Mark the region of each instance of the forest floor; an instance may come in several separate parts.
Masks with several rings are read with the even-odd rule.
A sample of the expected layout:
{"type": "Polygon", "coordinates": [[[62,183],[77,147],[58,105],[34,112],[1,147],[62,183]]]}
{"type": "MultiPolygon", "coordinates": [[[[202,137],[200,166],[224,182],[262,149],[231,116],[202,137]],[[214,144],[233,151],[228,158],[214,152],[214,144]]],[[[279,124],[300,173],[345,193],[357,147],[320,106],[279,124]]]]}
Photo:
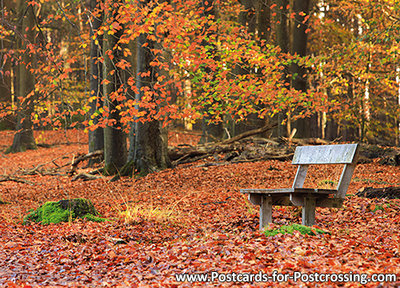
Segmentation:
{"type": "MultiPolygon", "coordinates": [[[[183,165],[138,179],[125,178],[108,184],[109,177],[88,181],[72,181],[71,177],[62,175],[20,175],[42,164],[44,170],[70,163],[75,155],[87,152],[87,135],[80,131],[69,130],[65,132],[35,132],[38,143],[52,144],[52,147],[12,154],[0,154],[0,177],[7,175],[24,179],[25,183],[10,181],[0,182],[0,199],[8,204],[0,204],[0,287],[63,287],[174,287],[223,286],[254,287],[261,286],[286,287],[290,285],[305,287],[361,287],[359,282],[335,282],[317,283],[296,281],[256,283],[226,282],[177,282],[175,275],[183,273],[267,273],[271,276],[275,269],[279,273],[290,275],[296,271],[313,275],[317,273],[344,273],[348,276],[365,273],[370,277],[375,273],[397,273],[397,282],[381,282],[381,287],[398,287],[400,281],[400,200],[374,199],[361,198],[353,195],[363,187],[400,186],[400,167],[378,165],[377,161],[357,166],[342,209],[316,208],[316,227],[332,233],[312,236],[297,233],[267,237],[258,231],[258,210],[240,192],[240,188],[265,187],[291,187],[296,168],[290,162],[276,160],[205,167],[197,167],[206,160],[183,165]],[[91,199],[100,214],[114,221],[99,223],[78,220],[68,223],[44,225],[36,224],[22,225],[23,218],[30,209],[35,209],[46,202],[78,197],[91,199]]],[[[301,222],[300,209],[291,207],[274,207],[272,227],[301,222]]],[[[326,167],[318,169],[311,167],[305,186],[317,186],[331,178],[338,180],[341,167],[326,167]]],[[[170,145],[185,143],[196,144],[198,135],[174,132],[170,134],[170,145]]],[[[0,152],[12,143],[13,131],[2,131],[0,135],[0,152]]],[[[376,287],[378,283],[370,281],[364,287],[376,287]]],[[[227,279],[229,274],[220,274],[219,280],[227,279]]]]}

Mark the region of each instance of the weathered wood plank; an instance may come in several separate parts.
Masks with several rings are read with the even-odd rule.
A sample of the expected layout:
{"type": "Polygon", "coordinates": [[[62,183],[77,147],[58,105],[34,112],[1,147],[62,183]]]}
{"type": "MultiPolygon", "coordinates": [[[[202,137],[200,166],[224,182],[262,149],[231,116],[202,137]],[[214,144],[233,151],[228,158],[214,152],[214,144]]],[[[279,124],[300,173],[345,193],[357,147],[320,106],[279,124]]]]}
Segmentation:
{"type": "MultiPolygon", "coordinates": [[[[288,194],[273,194],[270,196],[272,199],[272,205],[287,206],[293,206],[292,202],[291,204],[290,198],[288,194]]],[[[261,205],[261,200],[264,195],[265,194],[256,193],[258,194],[249,194],[248,196],[249,202],[255,205],[261,205]]]]}
{"type": "Polygon", "coordinates": [[[305,146],[297,147],[293,159],[292,164],[349,164],[353,163],[357,150],[358,144],[342,144],[340,145],[333,145],[311,146],[305,146]]]}
{"type": "Polygon", "coordinates": [[[249,194],[248,197],[249,202],[253,204],[254,205],[261,205],[262,201],[262,194],[249,194]]]}
{"type": "MultiPolygon", "coordinates": [[[[343,206],[344,199],[338,198],[330,198],[325,196],[327,195],[321,195],[313,194],[310,196],[315,196],[316,198],[316,207],[337,208],[339,208],[343,206]]],[[[290,193],[290,204],[286,206],[304,206],[304,197],[309,196],[309,194],[296,194],[292,193],[291,195],[290,193]]]]}
{"type": "Polygon", "coordinates": [[[265,196],[263,196],[261,200],[260,210],[259,229],[262,230],[267,224],[272,222],[272,201],[271,197],[265,196]]]}
{"type": "Polygon", "coordinates": [[[309,193],[324,194],[336,194],[338,190],[332,189],[324,189],[304,188],[289,188],[269,189],[258,189],[254,188],[256,189],[241,189],[240,192],[246,194],[246,193],[259,194],[277,194],[296,193],[305,194],[309,193]]]}
{"type": "Polygon", "coordinates": [[[305,197],[304,200],[304,205],[302,209],[302,224],[306,226],[311,226],[315,224],[315,215],[316,201],[314,197],[305,197]]]}
{"type": "Polygon", "coordinates": [[[338,193],[337,192],[338,197],[344,199],[348,188],[350,184],[352,176],[356,167],[356,166],[355,162],[354,164],[346,164],[344,168],[343,169],[339,182],[337,187],[338,193]]]}
{"type": "Polygon", "coordinates": [[[300,165],[298,168],[295,178],[293,183],[292,188],[302,188],[307,174],[307,172],[309,165],[300,165]]]}

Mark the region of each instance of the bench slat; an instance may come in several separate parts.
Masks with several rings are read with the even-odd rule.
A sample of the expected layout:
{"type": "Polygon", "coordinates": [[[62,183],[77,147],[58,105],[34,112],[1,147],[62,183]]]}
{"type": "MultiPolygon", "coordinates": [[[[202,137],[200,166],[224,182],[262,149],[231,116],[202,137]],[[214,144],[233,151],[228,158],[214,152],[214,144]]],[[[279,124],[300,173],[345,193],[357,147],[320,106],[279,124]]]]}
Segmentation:
{"type": "Polygon", "coordinates": [[[358,144],[343,144],[339,145],[334,145],[312,146],[305,146],[297,147],[293,159],[292,164],[351,164],[355,159],[358,144]]]}
{"type": "MultiPolygon", "coordinates": [[[[272,197],[272,205],[287,206],[304,206],[304,196],[309,194],[303,194],[303,197],[300,197],[300,195],[292,194],[273,194],[267,197],[272,197]],[[294,198],[290,196],[297,196],[294,198]]],[[[316,197],[316,203],[317,207],[329,207],[338,208],[342,207],[344,200],[340,198],[328,198],[326,194],[317,194],[321,197],[316,197]]],[[[249,200],[251,204],[257,205],[261,205],[262,199],[265,194],[255,193],[249,193],[249,200]]]]}
{"type": "Polygon", "coordinates": [[[243,193],[264,194],[280,194],[295,193],[299,193],[299,194],[303,193],[308,194],[306,193],[325,194],[336,194],[338,190],[332,189],[323,189],[303,188],[283,188],[279,189],[241,189],[240,192],[243,193]]]}

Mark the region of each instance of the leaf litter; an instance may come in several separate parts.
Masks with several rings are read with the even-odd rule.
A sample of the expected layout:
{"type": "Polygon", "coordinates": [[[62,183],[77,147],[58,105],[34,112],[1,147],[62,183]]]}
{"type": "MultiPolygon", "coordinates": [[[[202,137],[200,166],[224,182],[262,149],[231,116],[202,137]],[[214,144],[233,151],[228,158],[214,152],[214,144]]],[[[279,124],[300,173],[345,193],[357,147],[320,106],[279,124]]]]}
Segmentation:
{"type": "MultiPolygon", "coordinates": [[[[138,179],[125,178],[108,184],[107,177],[90,181],[73,181],[65,175],[26,175],[22,177],[35,185],[10,181],[0,182],[0,200],[9,203],[0,205],[0,285],[6,287],[61,287],[197,287],[220,286],[257,287],[261,283],[177,282],[174,275],[180,273],[209,273],[213,271],[224,273],[271,273],[275,270],[281,273],[292,273],[296,271],[307,273],[396,273],[400,277],[400,199],[369,199],[355,196],[356,191],[365,186],[384,187],[386,183],[399,183],[400,167],[381,166],[376,162],[358,165],[352,182],[342,209],[317,208],[315,227],[331,233],[312,236],[296,233],[267,237],[258,230],[258,207],[251,205],[240,192],[241,188],[262,187],[266,188],[290,187],[296,168],[287,161],[270,160],[257,162],[205,167],[197,165],[183,165],[138,179]],[[67,223],[44,225],[36,224],[22,225],[22,217],[46,202],[85,197],[91,200],[101,215],[115,221],[96,223],[80,219],[67,223]]],[[[74,155],[86,152],[85,134],[71,133],[68,145],[63,132],[40,133],[50,147],[14,154],[1,155],[0,174],[8,175],[49,162],[59,157],[59,165],[70,162],[74,155]]],[[[274,207],[272,225],[278,227],[301,222],[301,214],[298,208],[286,207],[274,207]]],[[[326,182],[330,176],[338,177],[337,169],[327,168],[323,171],[315,169],[309,172],[312,176],[305,185],[311,186],[326,182]]],[[[311,283],[293,282],[275,283],[269,282],[262,285],[277,287],[314,285],[311,283]]],[[[176,132],[170,138],[174,144],[197,140],[176,132]]],[[[320,283],[320,287],[359,287],[358,283],[329,283],[320,283]]],[[[12,133],[0,132],[0,144],[3,149],[12,139],[12,133]]],[[[383,284],[393,288],[400,283],[383,284]]],[[[378,284],[370,282],[365,287],[374,287],[378,284]]]]}

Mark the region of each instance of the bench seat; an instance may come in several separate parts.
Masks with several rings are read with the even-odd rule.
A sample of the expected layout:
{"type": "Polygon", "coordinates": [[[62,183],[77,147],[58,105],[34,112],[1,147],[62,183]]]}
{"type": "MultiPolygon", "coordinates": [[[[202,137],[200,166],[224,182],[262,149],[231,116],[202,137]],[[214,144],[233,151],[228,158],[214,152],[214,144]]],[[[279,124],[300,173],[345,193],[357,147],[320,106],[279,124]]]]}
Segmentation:
{"type": "Polygon", "coordinates": [[[308,193],[317,194],[336,194],[338,190],[334,189],[323,189],[303,188],[282,188],[278,189],[241,189],[240,191],[243,193],[264,194],[280,194],[295,193],[299,193],[310,194],[308,193]]]}

